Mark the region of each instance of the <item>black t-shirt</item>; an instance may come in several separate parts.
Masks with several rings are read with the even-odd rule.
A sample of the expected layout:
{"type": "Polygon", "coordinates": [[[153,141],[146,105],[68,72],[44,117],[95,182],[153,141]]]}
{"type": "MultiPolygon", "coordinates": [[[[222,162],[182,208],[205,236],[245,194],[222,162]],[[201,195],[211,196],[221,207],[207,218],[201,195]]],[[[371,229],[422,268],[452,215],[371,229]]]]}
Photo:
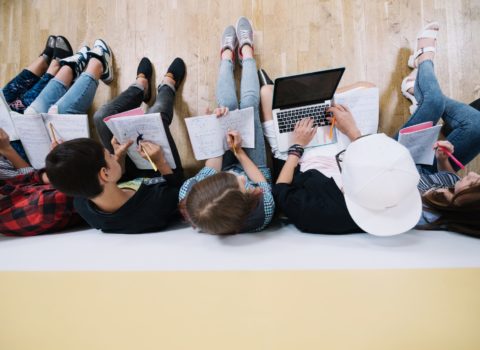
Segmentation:
{"type": "Polygon", "coordinates": [[[273,188],[273,193],[277,204],[295,225],[299,229],[304,232],[315,233],[333,234],[356,233],[364,231],[355,224],[348,211],[343,194],[332,178],[329,178],[316,170],[309,170],[303,173],[297,171],[291,184],[276,184],[273,188]]]}
{"type": "Polygon", "coordinates": [[[113,213],[105,213],[98,209],[94,203],[85,198],[74,198],[74,204],[75,208],[85,221],[93,227],[99,229],[107,233],[142,233],[159,231],[163,229],[174,219],[178,217],[178,195],[181,182],[173,175],[165,175],[163,181],[156,181],[157,178],[151,179],[144,181],[136,192],[123,206],[113,213]]]}

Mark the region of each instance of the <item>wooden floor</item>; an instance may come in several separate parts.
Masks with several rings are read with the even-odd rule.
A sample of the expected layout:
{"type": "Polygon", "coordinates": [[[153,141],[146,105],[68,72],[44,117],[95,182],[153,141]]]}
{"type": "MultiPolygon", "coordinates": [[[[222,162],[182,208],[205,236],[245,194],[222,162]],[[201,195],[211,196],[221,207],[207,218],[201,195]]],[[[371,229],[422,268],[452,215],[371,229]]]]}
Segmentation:
{"type": "MultiPolygon", "coordinates": [[[[235,22],[239,16],[244,15],[252,19],[255,30],[256,55],[258,66],[266,69],[272,77],[340,66],[347,67],[342,86],[360,80],[368,80],[378,85],[381,93],[380,130],[390,135],[408,118],[408,101],[403,98],[400,91],[401,80],[408,73],[407,60],[417,32],[425,22],[436,20],[442,25],[438,40],[439,51],[435,60],[439,82],[446,95],[468,103],[480,97],[480,70],[478,64],[480,53],[480,0],[414,0],[410,1],[360,0],[247,0],[240,1],[201,0],[139,0],[135,1],[115,0],[40,0],[36,1],[2,0],[0,4],[0,50],[3,54],[0,66],[0,83],[4,84],[40,53],[48,34],[61,34],[67,37],[75,48],[103,37],[114,50],[116,81],[109,87],[101,84],[90,113],[125,89],[135,78],[137,64],[141,57],[147,56],[154,62],[158,82],[173,58],[179,56],[185,60],[188,70],[185,84],[178,94],[172,131],[176,139],[184,165],[189,171],[201,165],[194,160],[187,136],[183,118],[204,113],[206,107],[215,105],[215,84],[219,59],[219,39],[224,27],[235,22]]],[[[479,158],[469,168],[480,171],[479,158]]]]}

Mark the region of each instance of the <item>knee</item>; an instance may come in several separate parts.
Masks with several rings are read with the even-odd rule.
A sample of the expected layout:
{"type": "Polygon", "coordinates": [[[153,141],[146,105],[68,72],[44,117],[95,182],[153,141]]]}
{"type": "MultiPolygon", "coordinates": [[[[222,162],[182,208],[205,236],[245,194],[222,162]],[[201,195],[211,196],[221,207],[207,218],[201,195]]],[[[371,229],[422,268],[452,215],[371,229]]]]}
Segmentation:
{"type": "Polygon", "coordinates": [[[241,109],[251,107],[258,108],[260,101],[260,96],[257,94],[252,93],[245,96],[242,96],[242,100],[240,106],[241,109]]]}
{"type": "Polygon", "coordinates": [[[98,128],[100,124],[101,127],[104,123],[104,120],[107,116],[105,112],[105,110],[102,106],[94,115],[93,118],[94,123],[97,128],[98,128]]]}

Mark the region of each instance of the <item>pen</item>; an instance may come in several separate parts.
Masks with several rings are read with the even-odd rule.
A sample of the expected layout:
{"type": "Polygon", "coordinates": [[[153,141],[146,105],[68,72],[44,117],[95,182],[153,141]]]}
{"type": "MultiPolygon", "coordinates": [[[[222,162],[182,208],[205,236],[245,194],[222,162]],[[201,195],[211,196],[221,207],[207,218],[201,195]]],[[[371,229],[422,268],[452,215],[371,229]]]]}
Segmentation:
{"type": "Polygon", "coordinates": [[[152,167],[154,171],[157,171],[158,170],[156,166],[153,162],[148,154],[142,145],[140,145],[140,146],[142,150],[145,154],[152,167]]]}
{"type": "Polygon", "coordinates": [[[332,121],[329,134],[329,139],[332,139],[333,137],[333,131],[335,123],[335,116],[334,118],[333,116],[332,121]]]}
{"type": "Polygon", "coordinates": [[[55,143],[58,143],[54,130],[53,125],[52,123],[49,123],[49,125],[53,139],[55,143]]]}
{"type": "Polygon", "coordinates": [[[236,158],[237,156],[236,148],[234,142],[234,137],[230,135],[231,136],[228,136],[232,138],[233,152],[235,156],[236,158]]]}
{"type": "Polygon", "coordinates": [[[447,148],[442,146],[438,146],[443,152],[447,154],[447,156],[451,158],[453,162],[457,165],[462,169],[464,169],[465,168],[463,164],[455,157],[453,155],[451,152],[449,152],[447,148]]]}

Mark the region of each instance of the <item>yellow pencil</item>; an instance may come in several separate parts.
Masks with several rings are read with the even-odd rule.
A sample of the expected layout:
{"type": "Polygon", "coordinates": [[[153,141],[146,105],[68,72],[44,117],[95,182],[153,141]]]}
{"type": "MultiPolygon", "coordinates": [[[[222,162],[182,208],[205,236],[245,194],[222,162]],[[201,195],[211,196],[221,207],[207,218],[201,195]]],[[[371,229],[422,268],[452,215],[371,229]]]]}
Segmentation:
{"type": "Polygon", "coordinates": [[[333,131],[335,123],[335,116],[334,118],[333,116],[332,121],[329,134],[329,139],[332,139],[333,137],[333,131]]]}
{"type": "Polygon", "coordinates": [[[53,125],[52,123],[49,123],[49,125],[53,139],[55,143],[58,143],[54,130],[53,125]]]}
{"type": "Polygon", "coordinates": [[[154,171],[157,171],[158,170],[156,166],[153,162],[148,154],[142,145],[140,145],[140,146],[142,150],[145,154],[152,167],[154,171]]]}
{"type": "Polygon", "coordinates": [[[230,135],[228,136],[231,137],[232,141],[233,148],[233,152],[235,156],[236,158],[237,156],[236,148],[234,142],[234,137],[230,135]]]}

